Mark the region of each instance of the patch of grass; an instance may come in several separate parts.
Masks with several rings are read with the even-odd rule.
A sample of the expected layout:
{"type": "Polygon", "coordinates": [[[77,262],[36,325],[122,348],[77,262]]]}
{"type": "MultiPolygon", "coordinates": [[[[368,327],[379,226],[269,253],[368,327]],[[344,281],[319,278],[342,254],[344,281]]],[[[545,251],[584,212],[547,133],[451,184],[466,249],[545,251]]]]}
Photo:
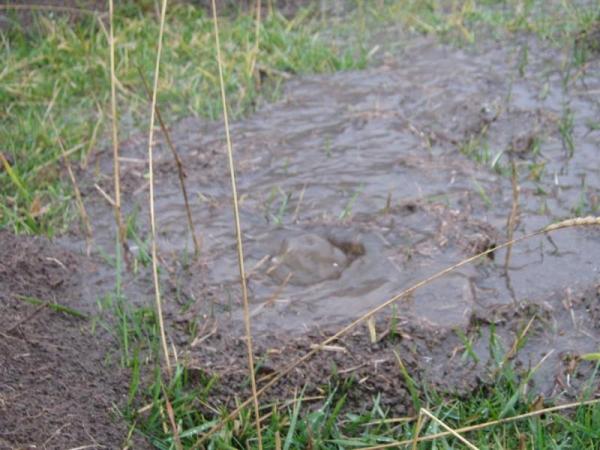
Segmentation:
{"type": "MultiPolygon", "coordinates": [[[[363,410],[349,412],[345,407],[346,395],[337,395],[336,387],[330,387],[325,399],[316,408],[313,402],[305,402],[302,392],[297,398],[282,399],[276,404],[262,406],[264,448],[286,448],[290,449],[317,448],[329,449],[354,448],[411,440],[414,435],[414,417],[393,417],[380,406],[378,396],[366,401],[363,410]]],[[[127,414],[130,421],[137,423],[136,431],[144,436],[158,449],[173,448],[173,434],[167,425],[167,398],[172,406],[183,448],[193,448],[200,437],[227,415],[225,410],[210,407],[210,389],[221,381],[209,379],[191,381],[190,374],[179,366],[172,381],[168,383],[160,378],[157,371],[152,387],[143,394],[142,408],[131,408],[127,414]]],[[[559,443],[570,443],[569,448],[593,448],[600,437],[600,406],[578,406],[568,413],[549,413],[503,424],[499,424],[463,434],[479,448],[558,448],[559,443]],[[524,439],[527,446],[521,446],[524,439]]],[[[494,381],[465,397],[443,392],[415,392],[435,415],[451,427],[457,429],[528,413],[543,405],[543,401],[523,390],[529,379],[529,373],[521,374],[521,381],[515,376],[516,370],[502,370],[494,381]]],[[[251,409],[247,409],[210,438],[206,448],[257,448],[251,409]]],[[[418,445],[420,449],[453,448],[457,441],[446,435],[418,445]]],[[[431,422],[419,435],[423,436],[443,431],[431,422]]]]}
{"type": "Polygon", "coordinates": [[[55,301],[50,302],[48,301],[44,301],[35,297],[29,296],[19,295],[14,298],[30,304],[41,307],[46,307],[56,312],[61,313],[82,319],[88,319],[87,315],[81,312],[69,307],[60,304],[55,301]]]}
{"type": "MultiPolygon", "coordinates": [[[[70,156],[85,166],[90,153],[108,141],[104,131],[109,122],[109,84],[107,26],[99,17],[86,16],[74,21],[41,15],[25,30],[14,28],[0,34],[0,52],[5,67],[0,73],[0,149],[10,166],[0,169],[0,225],[21,232],[52,235],[62,232],[78,212],[71,203],[72,187],[61,176],[61,154],[57,140],[59,133],[70,156]],[[52,117],[58,129],[54,132],[49,125],[52,117]]],[[[528,0],[462,0],[449,3],[442,0],[399,0],[395,1],[355,2],[343,19],[322,17],[316,7],[301,9],[289,20],[275,11],[261,21],[259,54],[254,54],[254,20],[250,14],[237,14],[222,20],[221,28],[226,89],[233,119],[250,112],[263,100],[274,98],[282,81],[294,74],[329,72],[366,67],[369,57],[378,47],[367,53],[365,43],[382,28],[402,24],[404,29],[432,34],[456,43],[475,43],[484,36],[529,32],[562,46],[573,48],[573,67],[581,66],[595,49],[593,45],[599,28],[600,7],[591,2],[528,0]]],[[[184,4],[173,4],[168,12],[158,103],[168,123],[181,116],[193,115],[217,119],[221,113],[216,76],[215,53],[210,18],[206,11],[184,4]]],[[[115,28],[120,136],[147,126],[148,106],[137,72],[138,66],[148,78],[152,71],[158,25],[149,2],[127,2],[116,10],[115,28]]]]}
{"type": "Polygon", "coordinates": [[[577,40],[589,50],[592,35],[597,28],[600,15],[600,6],[591,2],[578,2],[570,0],[462,0],[451,2],[440,0],[399,0],[386,3],[387,9],[377,11],[377,16],[384,20],[395,21],[400,20],[412,29],[419,32],[436,34],[449,41],[457,43],[474,43],[484,37],[512,34],[520,32],[533,33],[558,45],[573,45],[577,40]]]}
{"type": "Polygon", "coordinates": [[[573,136],[574,122],[574,114],[571,108],[567,106],[564,110],[558,126],[559,133],[560,133],[564,148],[569,158],[573,157],[575,150],[575,145],[573,136]]]}
{"type": "MultiPolygon", "coordinates": [[[[131,379],[127,405],[121,412],[136,433],[146,438],[153,447],[159,449],[173,449],[177,438],[184,450],[194,448],[200,438],[220,421],[227,417],[228,411],[213,394],[221,383],[228,384],[228,379],[219,379],[199,369],[190,369],[180,364],[175,366],[172,378],[168,379],[156,364],[160,359],[159,336],[153,311],[131,308],[124,314],[116,314],[123,319],[118,328],[128,331],[128,339],[119,341],[129,347],[129,358],[122,362],[131,369],[131,379]],[[173,422],[178,432],[176,438],[173,430],[173,422]],[[172,410],[173,421],[168,417],[172,410]]],[[[282,449],[318,448],[322,449],[355,448],[387,444],[394,448],[393,442],[410,441],[414,437],[415,417],[394,417],[382,406],[378,394],[365,401],[359,410],[347,406],[347,396],[358,381],[333,375],[330,380],[324,380],[324,395],[317,398],[305,395],[304,386],[293,398],[282,398],[272,404],[261,403],[261,422],[265,448],[282,449]]],[[[474,363],[486,366],[487,380],[467,396],[433,389],[425,384],[417,382],[415,374],[409,374],[396,354],[399,365],[396,373],[388,375],[404,378],[414,406],[422,405],[454,430],[530,413],[551,405],[528,389],[532,377],[541,363],[531,368],[520,366],[512,358],[520,348],[526,333],[522,331],[509,350],[491,327],[488,336],[479,335],[473,339],[487,339],[490,359],[474,363]]],[[[578,406],[566,411],[555,411],[476,429],[462,435],[479,448],[557,448],[566,444],[567,448],[592,449],[600,437],[600,403],[578,406]]],[[[256,448],[256,431],[252,407],[242,411],[236,419],[228,421],[223,428],[211,437],[204,448],[225,449],[256,448]]],[[[452,436],[442,436],[418,444],[418,449],[453,448],[458,445],[452,436]]],[[[420,433],[421,437],[445,431],[430,420],[420,433]]],[[[588,386],[595,386],[592,378],[588,386]]]]}
{"type": "MultiPolygon", "coordinates": [[[[39,16],[33,25],[24,30],[13,29],[0,35],[3,69],[0,73],[0,149],[7,162],[0,171],[0,226],[13,228],[17,232],[53,235],[61,231],[77,213],[68,201],[72,192],[67,180],[62,181],[60,166],[61,153],[56,134],[49,125],[53,119],[70,156],[85,165],[90,153],[107,142],[104,131],[110,122],[108,115],[110,83],[106,26],[99,18],[86,17],[76,22],[39,16]]],[[[253,110],[262,99],[271,99],[276,96],[281,82],[290,75],[363,68],[367,58],[359,47],[340,49],[335,43],[319,38],[317,21],[306,8],[290,20],[275,12],[261,21],[259,54],[254,54],[254,20],[247,14],[222,19],[221,32],[226,90],[232,117],[238,117],[253,110]],[[255,70],[250,69],[255,56],[258,63],[255,70]]],[[[168,12],[158,103],[168,122],[183,116],[193,115],[217,119],[221,115],[212,24],[204,10],[183,4],[176,4],[168,12]]],[[[158,24],[153,16],[129,4],[115,12],[116,67],[120,136],[147,126],[148,104],[139,77],[138,66],[148,79],[152,75],[158,24]]]]}

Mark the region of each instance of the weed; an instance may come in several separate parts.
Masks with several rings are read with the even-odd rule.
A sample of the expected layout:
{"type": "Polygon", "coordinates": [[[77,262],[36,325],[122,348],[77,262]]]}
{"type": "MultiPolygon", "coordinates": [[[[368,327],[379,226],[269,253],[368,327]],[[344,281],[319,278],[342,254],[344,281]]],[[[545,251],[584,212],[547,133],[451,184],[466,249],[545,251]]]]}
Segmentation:
{"type": "Polygon", "coordinates": [[[574,114],[570,107],[566,106],[558,126],[559,128],[559,132],[561,136],[563,144],[569,158],[570,158],[574,155],[575,147],[573,135],[574,121],[574,114]]]}
{"type": "Polygon", "coordinates": [[[340,213],[338,217],[341,220],[348,219],[351,215],[353,206],[359,196],[362,192],[364,186],[362,183],[355,192],[354,192],[344,208],[340,213]]]}
{"type": "Polygon", "coordinates": [[[484,188],[477,180],[473,178],[472,181],[479,195],[487,208],[491,208],[493,204],[493,203],[491,199],[488,195],[484,188]]]}
{"type": "Polygon", "coordinates": [[[473,344],[476,337],[475,335],[467,336],[461,329],[457,328],[455,332],[461,341],[464,348],[464,352],[461,358],[464,361],[467,357],[471,358],[474,363],[478,363],[480,359],[475,352],[473,348],[473,344]]]}

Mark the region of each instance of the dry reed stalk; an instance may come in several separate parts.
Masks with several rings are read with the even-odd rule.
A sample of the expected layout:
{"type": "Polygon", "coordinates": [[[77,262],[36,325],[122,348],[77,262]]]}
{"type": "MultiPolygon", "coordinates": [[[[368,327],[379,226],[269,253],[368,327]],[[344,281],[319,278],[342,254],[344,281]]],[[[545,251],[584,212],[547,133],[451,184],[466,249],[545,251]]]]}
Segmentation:
{"type": "Polygon", "coordinates": [[[161,9],[159,35],[157,47],[157,52],[154,75],[154,80],[151,104],[148,146],[149,184],[149,199],[151,230],[151,240],[152,268],[155,296],[156,307],[158,318],[161,341],[166,367],[169,377],[171,377],[172,373],[165,331],[162,309],[162,305],[159,282],[157,257],[155,207],[154,200],[153,148],[153,143],[155,120],[156,100],[157,96],[160,62],[167,4],[167,0],[162,0],[161,9]]]}
{"type": "MultiPolygon", "coordinates": [[[[255,45],[252,54],[252,58],[249,71],[249,75],[252,76],[254,73],[256,65],[256,62],[258,58],[259,49],[261,17],[261,6],[262,0],[256,0],[256,8],[255,31],[255,45]]],[[[258,76],[257,81],[260,85],[260,76],[258,76]]]]}
{"type": "Polygon", "coordinates": [[[524,338],[529,331],[533,323],[537,317],[536,315],[533,315],[523,330],[519,334],[515,339],[508,353],[504,357],[498,369],[493,373],[496,373],[503,368],[506,363],[511,359],[515,357],[519,349],[519,344],[524,338]]]}
{"type": "Polygon", "coordinates": [[[110,206],[114,207],[115,204],[113,199],[97,184],[94,184],[95,189],[98,191],[107,202],[110,206]]]}
{"type": "MultiPolygon", "coordinates": [[[[352,322],[330,337],[326,339],[302,356],[286,366],[256,393],[259,396],[299,365],[313,356],[329,344],[335,341],[377,313],[394,303],[402,299],[407,298],[416,290],[450,273],[459,268],[493,252],[522,241],[544,234],[567,228],[585,226],[600,226],[600,217],[589,216],[569,219],[553,224],[533,232],[495,246],[446,268],[415,284],[398,294],[390,298],[352,322]]],[[[241,411],[254,400],[254,393],[252,398],[247,399],[197,441],[192,448],[198,448],[213,434],[221,429],[226,422],[238,416],[241,411]]]]}
{"type": "Polygon", "coordinates": [[[460,435],[455,430],[451,428],[442,421],[435,416],[425,408],[421,408],[421,413],[427,416],[447,431],[453,436],[462,442],[468,447],[473,450],[478,450],[478,448],[460,435]]]}
{"type": "Polygon", "coordinates": [[[244,261],[240,219],[236,180],[231,137],[230,134],[224,78],[223,73],[223,63],[221,54],[218,23],[216,5],[216,0],[212,0],[212,8],[217,58],[223,115],[227,146],[227,151],[231,183],[237,248],[237,253],[243,304],[246,338],[249,376],[251,381],[252,397],[254,405],[254,412],[256,420],[256,427],[259,450],[262,450],[262,434],[260,426],[260,415],[255,375],[254,364],[253,346],[246,278],[244,266],[244,261]]]}
{"type": "Polygon", "coordinates": [[[77,206],[83,226],[86,239],[86,253],[90,257],[93,237],[93,231],[89,217],[85,208],[79,188],[63,142],[52,118],[49,119],[57,136],[57,140],[59,144],[64,162],[72,184],[76,200],[77,206]]]}
{"type": "Polygon", "coordinates": [[[300,194],[295,210],[293,215],[292,222],[296,222],[298,218],[300,208],[303,201],[303,200],[307,186],[307,184],[305,183],[300,194]]]}
{"type": "MultiPolygon", "coordinates": [[[[511,211],[507,220],[507,240],[510,241],[513,239],[519,212],[519,195],[520,189],[518,183],[517,170],[515,162],[511,158],[511,175],[512,197],[511,211]]],[[[505,272],[508,273],[512,251],[512,245],[508,245],[506,252],[505,263],[505,272]]]]}
{"type": "Polygon", "coordinates": [[[423,414],[420,412],[418,415],[413,438],[409,443],[412,443],[411,450],[417,450],[417,446],[418,444],[423,423],[423,414]]]}
{"type": "MultiPolygon", "coordinates": [[[[532,417],[538,416],[544,414],[556,412],[580,406],[588,406],[600,403],[600,398],[586,401],[569,403],[552,407],[545,408],[515,416],[491,421],[475,425],[460,428],[453,430],[457,433],[465,433],[479,430],[494,426],[513,422],[532,417]]],[[[409,445],[413,444],[414,439],[397,441],[379,445],[367,447],[360,447],[360,450],[379,450],[409,445]]],[[[447,431],[421,437],[418,437],[417,442],[421,442],[432,441],[453,435],[447,431]]]]}
{"type": "Polygon", "coordinates": [[[289,272],[281,284],[277,288],[275,291],[269,298],[266,302],[264,302],[266,307],[272,307],[286,287],[293,275],[293,272],[289,272]]]}
{"type": "MultiPolygon", "coordinates": [[[[174,146],[167,128],[162,118],[158,105],[156,103],[155,108],[155,113],[160,125],[162,132],[165,137],[167,144],[170,149],[176,164],[177,168],[180,187],[184,201],[186,212],[189,230],[191,234],[194,246],[195,256],[199,256],[201,247],[196,235],[187,191],[184,180],[185,176],[181,159],[174,146]]],[[[152,94],[141,69],[138,66],[138,71],[149,100],[152,101],[152,94]]]]}
{"type": "Polygon", "coordinates": [[[162,385],[163,396],[164,394],[166,408],[168,417],[171,427],[173,431],[173,441],[175,445],[176,450],[183,450],[183,448],[179,434],[179,430],[176,422],[173,408],[165,388],[162,385]]]}
{"type": "Polygon", "coordinates": [[[117,83],[115,71],[115,50],[114,27],[114,0],[109,0],[109,40],[111,91],[112,140],[113,150],[114,205],[115,222],[118,232],[118,243],[123,249],[125,260],[128,254],[126,240],[125,227],[122,219],[121,206],[119,148],[118,135],[118,124],[116,98],[116,85],[117,83]]]}

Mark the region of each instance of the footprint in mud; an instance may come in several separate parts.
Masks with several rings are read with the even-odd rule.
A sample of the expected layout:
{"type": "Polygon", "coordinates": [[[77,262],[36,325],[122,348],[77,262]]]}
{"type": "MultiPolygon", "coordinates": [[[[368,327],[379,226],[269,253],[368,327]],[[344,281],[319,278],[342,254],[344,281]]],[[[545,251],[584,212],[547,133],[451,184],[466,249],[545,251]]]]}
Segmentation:
{"type": "Polygon", "coordinates": [[[357,255],[351,249],[313,233],[309,233],[284,239],[278,253],[271,261],[271,268],[266,272],[278,282],[302,286],[315,284],[325,281],[339,278],[344,270],[357,255]]]}

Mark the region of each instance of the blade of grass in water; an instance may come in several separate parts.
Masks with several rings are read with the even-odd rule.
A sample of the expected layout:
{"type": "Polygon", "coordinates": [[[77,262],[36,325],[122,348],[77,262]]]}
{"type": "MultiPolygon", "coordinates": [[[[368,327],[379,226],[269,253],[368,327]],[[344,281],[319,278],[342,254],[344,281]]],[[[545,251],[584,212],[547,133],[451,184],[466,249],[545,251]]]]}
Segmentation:
{"type": "Polygon", "coordinates": [[[78,318],[87,320],[89,316],[81,312],[69,307],[60,304],[55,302],[48,302],[32,296],[16,295],[15,298],[22,301],[36,306],[45,305],[50,309],[56,312],[67,314],[78,318]]]}

